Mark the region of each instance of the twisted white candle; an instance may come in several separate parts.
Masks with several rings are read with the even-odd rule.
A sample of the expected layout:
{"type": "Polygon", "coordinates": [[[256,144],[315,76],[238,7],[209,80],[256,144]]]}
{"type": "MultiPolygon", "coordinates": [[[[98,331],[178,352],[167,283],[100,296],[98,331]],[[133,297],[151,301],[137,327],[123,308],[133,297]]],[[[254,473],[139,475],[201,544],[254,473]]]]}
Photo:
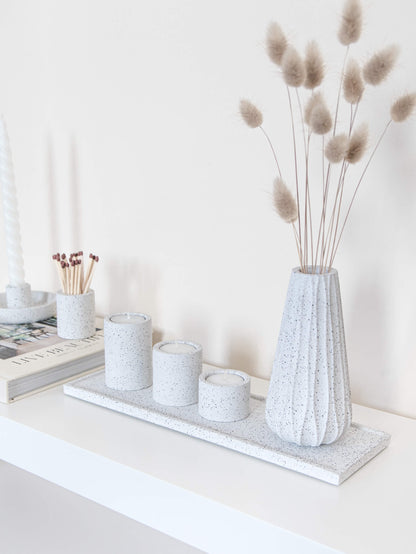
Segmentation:
{"type": "Polygon", "coordinates": [[[9,277],[9,284],[12,286],[20,286],[24,284],[24,275],[23,254],[21,244],[19,221],[16,191],[14,179],[12,159],[7,130],[3,115],[0,119],[0,179],[2,192],[7,254],[9,277]]]}

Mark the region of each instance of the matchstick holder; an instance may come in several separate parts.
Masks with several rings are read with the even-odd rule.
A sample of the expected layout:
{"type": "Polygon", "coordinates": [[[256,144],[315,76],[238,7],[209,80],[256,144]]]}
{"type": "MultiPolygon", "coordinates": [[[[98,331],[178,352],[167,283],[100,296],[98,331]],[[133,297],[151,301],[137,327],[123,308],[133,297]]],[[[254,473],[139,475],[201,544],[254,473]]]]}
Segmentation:
{"type": "Polygon", "coordinates": [[[153,348],[153,399],[160,404],[171,406],[187,406],[198,402],[198,382],[199,376],[202,370],[202,348],[199,344],[187,341],[164,341],[156,344],[153,348]],[[177,346],[180,351],[175,351],[163,350],[170,346],[177,346]]]}
{"type": "Polygon", "coordinates": [[[146,388],[152,385],[152,323],[150,315],[139,313],[123,313],[105,317],[104,325],[105,359],[105,382],[108,387],[117,390],[138,390],[146,388]]]}
{"type": "Polygon", "coordinates": [[[57,333],[59,337],[67,339],[83,339],[94,335],[96,331],[95,324],[95,298],[94,291],[90,290],[88,293],[75,295],[65,294],[60,291],[56,294],[57,310],[57,333]]]}

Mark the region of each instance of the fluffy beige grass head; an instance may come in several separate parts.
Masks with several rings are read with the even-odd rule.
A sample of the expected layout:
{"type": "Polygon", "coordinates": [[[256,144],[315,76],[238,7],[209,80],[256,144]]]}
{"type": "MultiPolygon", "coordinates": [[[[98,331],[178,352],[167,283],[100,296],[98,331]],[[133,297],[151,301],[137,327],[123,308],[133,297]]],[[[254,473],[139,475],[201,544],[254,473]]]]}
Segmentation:
{"type": "Polygon", "coordinates": [[[304,111],[304,119],[307,125],[310,126],[311,124],[311,115],[314,108],[317,104],[324,102],[322,94],[320,91],[315,91],[310,97],[305,106],[304,111]]]}
{"type": "Polygon", "coordinates": [[[287,40],[279,24],[272,22],[269,26],[267,31],[266,42],[267,52],[270,58],[276,65],[280,66],[282,62],[282,58],[285,51],[287,47],[287,40]]]}
{"type": "Polygon", "coordinates": [[[350,44],[358,41],[361,35],[362,27],[362,8],[359,0],[347,0],[344,5],[341,23],[338,33],[338,37],[341,43],[346,46],[350,44]]]}
{"type": "Polygon", "coordinates": [[[367,61],[363,68],[363,75],[366,82],[374,86],[379,84],[385,80],[392,70],[398,57],[399,49],[397,45],[391,45],[376,53],[367,61]]]}
{"type": "Polygon", "coordinates": [[[399,98],[392,104],[390,112],[392,120],[396,122],[401,122],[407,119],[413,112],[415,108],[416,104],[416,93],[411,93],[403,95],[399,98]]]}
{"type": "Polygon", "coordinates": [[[240,106],[239,108],[241,116],[247,125],[252,128],[256,128],[261,126],[263,122],[263,116],[261,112],[253,103],[246,99],[242,99],[240,102],[240,106]]]}
{"type": "Polygon", "coordinates": [[[292,194],[289,190],[284,182],[281,178],[276,178],[273,185],[273,196],[274,206],[278,214],[285,222],[290,223],[294,223],[297,219],[298,212],[297,207],[296,201],[292,194]]]}
{"type": "Polygon", "coordinates": [[[289,45],[286,49],[283,55],[282,60],[282,70],[283,78],[285,82],[288,86],[295,87],[300,87],[304,83],[306,75],[305,64],[301,57],[297,51],[294,47],[289,45]]]}
{"type": "Polygon", "coordinates": [[[324,100],[321,95],[321,100],[315,104],[311,111],[310,117],[310,121],[309,125],[313,133],[320,135],[324,135],[330,131],[332,127],[332,117],[330,112],[324,100]]]}
{"type": "Polygon", "coordinates": [[[305,79],[304,86],[309,89],[313,89],[319,86],[322,82],[324,78],[324,63],[322,55],[318,45],[315,40],[308,43],[306,50],[305,61],[306,78],[305,79]]]}
{"type": "Polygon", "coordinates": [[[361,160],[367,148],[368,142],[368,127],[366,124],[362,124],[351,136],[349,142],[348,149],[345,160],[352,164],[356,163],[361,160]]]}
{"type": "Polygon", "coordinates": [[[340,162],[344,159],[347,154],[348,149],[349,145],[349,137],[345,134],[341,134],[330,138],[326,145],[325,152],[326,157],[330,163],[335,164],[340,162]]]}
{"type": "Polygon", "coordinates": [[[361,99],[365,86],[362,76],[361,70],[359,65],[356,60],[351,59],[348,63],[344,77],[343,82],[343,87],[344,97],[346,101],[352,104],[358,103],[361,99]]]}

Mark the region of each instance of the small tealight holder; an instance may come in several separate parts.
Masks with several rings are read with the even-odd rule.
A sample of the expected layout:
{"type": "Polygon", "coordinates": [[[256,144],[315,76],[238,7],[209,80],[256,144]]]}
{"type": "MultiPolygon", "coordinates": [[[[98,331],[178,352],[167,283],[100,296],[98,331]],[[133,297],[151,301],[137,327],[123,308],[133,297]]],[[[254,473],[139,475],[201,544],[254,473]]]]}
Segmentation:
{"type": "Polygon", "coordinates": [[[141,313],[130,313],[126,312],[107,316],[104,321],[105,367],[105,382],[108,387],[117,390],[139,390],[152,386],[152,321],[149,315],[141,313]]]}
{"type": "Polygon", "coordinates": [[[83,294],[64,294],[61,290],[56,295],[57,317],[57,333],[59,337],[67,339],[83,339],[94,335],[96,331],[95,322],[95,295],[93,290],[83,294]]]}
{"type": "Polygon", "coordinates": [[[238,421],[246,418],[249,414],[250,384],[250,377],[245,373],[241,371],[227,369],[225,370],[217,370],[201,374],[199,381],[199,414],[204,418],[212,421],[221,422],[229,422],[238,421]]]}
{"type": "Polygon", "coordinates": [[[170,406],[187,406],[198,402],[198,382],[202,369],[202,348],[199,344],[187,341],[179,340],[174,341],[165,341],[157,343],[153,348],[153,399],[158,403],[170,406]]]}

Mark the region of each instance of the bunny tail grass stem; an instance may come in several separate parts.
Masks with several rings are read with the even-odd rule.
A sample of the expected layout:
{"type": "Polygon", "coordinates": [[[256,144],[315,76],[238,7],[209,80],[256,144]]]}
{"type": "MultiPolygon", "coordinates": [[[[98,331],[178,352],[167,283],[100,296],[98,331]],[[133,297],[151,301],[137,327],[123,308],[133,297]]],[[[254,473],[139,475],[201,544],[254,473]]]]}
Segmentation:
{"type": "Polygon", "coordinates": [[[323,248],[323,267],[326,268],[328,264],[330,247],[331,243],[333,239],[334,223],[337,205],[338,200],[340,193],[341,186],[344,170],[345,164],[345,160],[341,167],[336,193],[333,205],[331,212],[331,216],[328,227],[328,231],[323,248]]]}
{"type": "Polygon", "coordinates": [[[273,156],[275,160],[279,175],[282,179],[282,174],[280,168],[275,150],[271,141],[267,133],[262,126],[259,126],[259,127],[263,133],[271,149],[273,156]]]}
{"type": "Polygon", "coordinates": [[[333,237],[332,246],[330,249],[331,253],[329,259],[329,266],[331,269],[334,258],[334,253],[337,235],[340,219],[340,215],[343,197],[345,180],[346,173],[348,169],[349,165],[346,161],[345,168],[343,174],[341,187],[338,205],[336,220],[335,229],[333,237]]]}
{"type": "Polygon", "coordinates": [[[333,258],[333,262],[336,255],[349,215],[356,196],[359,188],[369,166],[377,150],[389,127],[392,122],[391,118],[386,125],[377,142],[366,164],[357,184],[355,189],[346,214],[334,251],[333,258]]]}
{"type": "Polygon", "coordinates": [[[295,241],[297,249],[301,269],[303,272],[302,260],[299,243],[299,239],[296,227],[292,221],[292,228],[294,233],[295,241]]]}
{"type": "Polygon", "coordinates": [[[343,63],[338,92],[337,99],[335,114],[334,121],[333,132],[333,136],[335,136],[337,124],[338,115],[339,107],[341,92],[342,87],[344,78],[345,68],[349,52],[349,46],[350,48],[349,44],[346,48],[346,50],[343,63]]]}
{"type": "Polygon", "coordinates": [[[298,230],[300,245],[300,249],[301,257],[303,253],[302,246],[302,237],[300,215],[299,190],[298,168],[297,157],[297,153],[296,142],[294,121],[292,104],[290,92],[288,84],[286,87],[291,117],[292,134],[294,157],[295,171],[296,191],[296,195],[298,215],[298,230]]]}
{"type": "Polygon", "coordinates": [[[309,186],[309,154],[310,132],[308,135],[308,140],[306,140],[305,122],[298,88],[296,88],[296,94],[298,107],[301,118],[303,138],[305,157],[305,218],[304,223],[305,227],[304,230],[305,244],[306,256],[308,252],[308,238],[310,239],[312,262],[313,266],[313,236],[312,221],[311,206],[309,186]],[[309,221],[309,231],[308,229],[308,220],[309,221]],[[310,238],[309,236],[309,232],[310,230],[310,238]]]}

